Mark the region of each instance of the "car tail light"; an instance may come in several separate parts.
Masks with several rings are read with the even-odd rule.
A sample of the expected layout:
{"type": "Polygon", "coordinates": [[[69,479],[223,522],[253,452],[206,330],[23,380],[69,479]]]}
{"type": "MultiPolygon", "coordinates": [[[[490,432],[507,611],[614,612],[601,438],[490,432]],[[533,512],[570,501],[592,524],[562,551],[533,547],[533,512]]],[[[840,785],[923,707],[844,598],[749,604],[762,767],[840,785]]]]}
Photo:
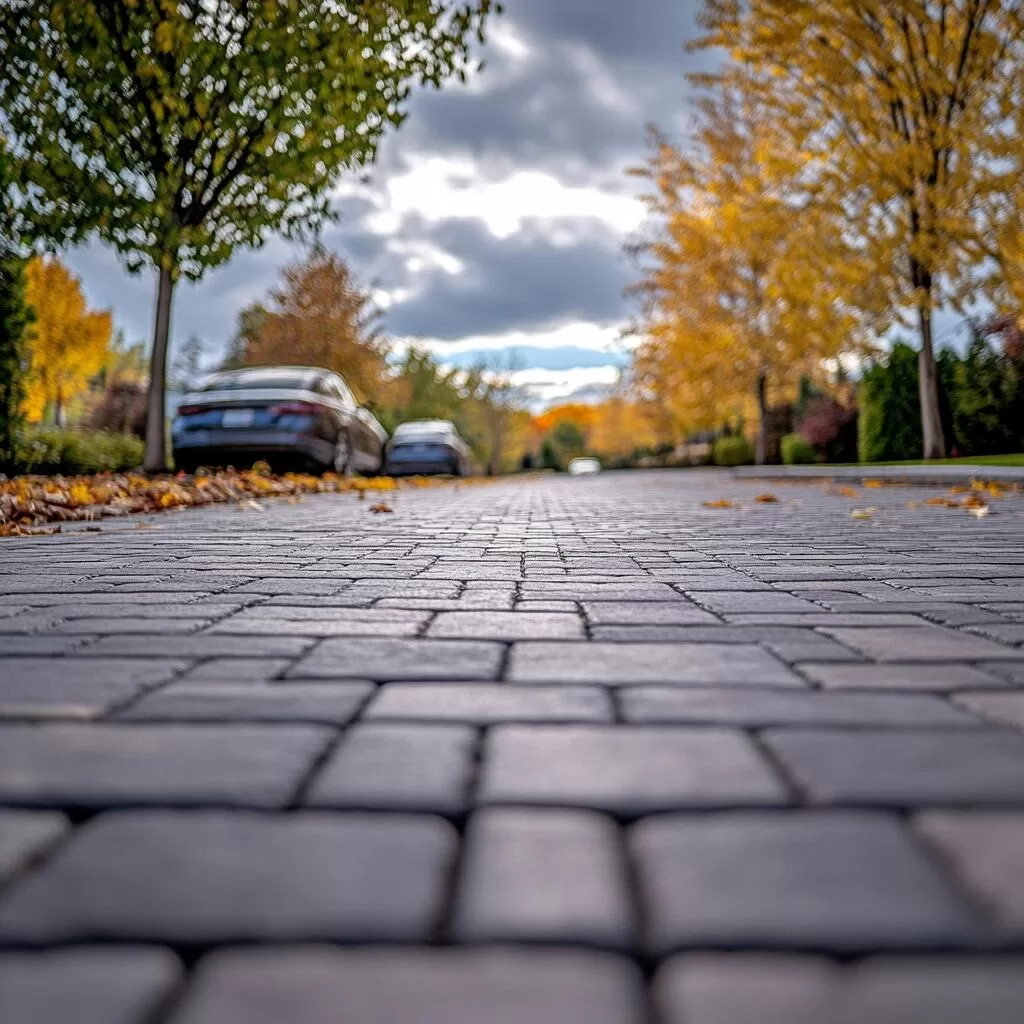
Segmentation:
{"type": "Polygon", "coordinates": [[[184,416],[197,414],[206,411],[206,407],[199,405],[183,405],[178,408],[177,413],[184,416]]]}
{"type": "Polygon", "coordinates": [[[290,401],[275,405],[270,408],[270,413],[275,416],[294,414],[306,415],[315,413],[319,411],[319,407],[313,403],[301,401],[290,401]]]}

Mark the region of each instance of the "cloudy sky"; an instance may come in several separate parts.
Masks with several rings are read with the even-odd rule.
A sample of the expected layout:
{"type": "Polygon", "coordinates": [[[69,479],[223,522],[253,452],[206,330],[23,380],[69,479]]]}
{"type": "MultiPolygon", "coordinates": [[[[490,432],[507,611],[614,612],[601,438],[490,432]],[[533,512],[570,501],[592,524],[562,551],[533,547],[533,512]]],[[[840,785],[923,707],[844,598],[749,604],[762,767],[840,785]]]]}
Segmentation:
{"type": "MultiPolygon", "coordinates": [[[[630,311],[623,292],[634,272],[622,246],[640,227],[645,212],[636,197],[643,183],[627,178],[625,168],[643,162],[645,121],[675,132],[687,121],[685,72],[695,64],[682,47],[695,34],[693,0],[504,0],[505,14],[491,23],[484,73],[468,83],[416,95],[403,128],[387,137],[366,184],[354,178],[342,184],[336,200],[341,222],[325,230],[325,243],[345,254],[362,280],[375,286],[393,338],[423,340],[446,361],[463,364],[510,350],[538,399],[554,400],[612,382],[625,356],[619,332],[630,311]]],[[[294,250],[276,239],[257,252],[239,252],[228,265],[176,293],[172,341],[196,334],[205,340],[213,363],[232,333],[238,310],[264,294],[294,250]]],[[[94,246],[70,256],[93,305],[112,308],[118,326],[133,340],[149,336],[154,285],[151,276],[124,276],[113,252],[94,246]]]]}

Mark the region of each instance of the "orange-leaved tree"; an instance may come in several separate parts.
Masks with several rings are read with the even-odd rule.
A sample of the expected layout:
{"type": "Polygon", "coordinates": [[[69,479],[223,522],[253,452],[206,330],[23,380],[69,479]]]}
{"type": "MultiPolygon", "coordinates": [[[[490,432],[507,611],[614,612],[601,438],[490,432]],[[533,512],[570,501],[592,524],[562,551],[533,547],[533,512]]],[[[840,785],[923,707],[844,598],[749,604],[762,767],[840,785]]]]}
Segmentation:
{"type": "Polygon", "coordinates": [[[284,268],[282,284],[271,292],[270,301],[259,307],[259,315],[251,317],[243,361],[247,365],[285,364],[318,366],[333,370],[342,375],[360,400],[378,399],[386,371],[387,341],[378,328],[379,314],[369,292],[360,286],[341,257],[317,244],[304,257],[284,268]]]}
{"type": "Polygon", "coordinates": [[[68,402],[78,397],[86,390],[89,380],[101,370],[107,360],[112,326],[110,311],[92,311],[88,309],[78,279],[55,257],[35,257],[29,262],[26,272],[26,301],[34,309],[35,319],[30,330],[28,347],[30,364],[26,390],[25,409],[27,418],[34,422],[42,421],[51,407],[56,425],[63,426],[68,402]]]}

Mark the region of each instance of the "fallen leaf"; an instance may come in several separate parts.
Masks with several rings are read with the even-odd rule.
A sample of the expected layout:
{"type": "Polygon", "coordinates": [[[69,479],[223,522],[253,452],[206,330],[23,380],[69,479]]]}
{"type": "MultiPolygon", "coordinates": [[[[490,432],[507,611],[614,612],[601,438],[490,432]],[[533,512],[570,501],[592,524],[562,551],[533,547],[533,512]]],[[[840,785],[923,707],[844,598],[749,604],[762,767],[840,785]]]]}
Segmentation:
{"type": "Polygon", "coordinates": [[[969,514],[977,518],[981,518],[990,514],[990,506],[982,504],[977,506],[969,507],[968,510],[969,514]]]}
{"type": "Polygon", "coordinates": [[[852,498],[859,496],[859,492],[856,488],[849,486],[839,486],[829,493],[831,493],[840,496],[852,498]]]}
{"type": "Polygon", "coordinates": [[[922,502],[909,500],[905,502],[907,509],[916,509],[920,507],[921,503],[922,502]]]}
{"type": "Polygon", "coordinates": [[[240,510],[246,511],[250,510],[255,511],[263,511],[265,507],[255,500],[246,498],[239,501],[238,506],[240,510]]]}
{"type": "Polygon", "coordinates": [[[765,493],[756,496],[754,500],[758,503],[768,504],[773,503],[777,503],[779,499],[773,494],[769,493],[765,493]]]}
{"type": "Polygon", "coordinates": [[[851,511],[851,518],[858,520],[864,520],[871,519],[875,510],[874,508],[863,508],[861,509],[855,509],[851,511]]]}
{"type": "Polygon", "coordinates": [[[878,479],[870,479],[862,481],[865,488],[876,489],[882,488],[884,485],[883,481],[878,479]]]}
{"type": "Polygon", "coordinates": [[[379,502],[369,506],[369,511],[372,513],[391,513],[394,511],[391,506],[384,502],[379,502]]]}
{"type": "Polygon", "coordinates": [[[713,501],[707,501],[703,503],[704,507],[709,508],[733,508],[737,507],[735,502],[727,499],[720,499],[713,501]]]}

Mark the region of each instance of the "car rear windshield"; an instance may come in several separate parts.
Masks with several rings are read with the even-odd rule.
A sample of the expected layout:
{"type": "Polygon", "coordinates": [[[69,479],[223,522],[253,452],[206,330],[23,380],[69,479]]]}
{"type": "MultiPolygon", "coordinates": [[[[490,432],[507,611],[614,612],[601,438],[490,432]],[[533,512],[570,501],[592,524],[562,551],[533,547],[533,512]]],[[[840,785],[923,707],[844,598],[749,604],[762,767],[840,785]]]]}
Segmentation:
{"type": "Polygon", "coordinates": [[[393,448],[422,447],[445,447],[447,443],[447,438],[441,435],[422,435],[414,437],[396,437],[393,443],[393,448]]]}
{"type": "Polygon", "coordinates": [[[298,375],[274,377],[261,376],[242,376],[210,381],[202,385],[201,391],[252,390],[307,389],[312,385],[312,378],[298,375]]]}

